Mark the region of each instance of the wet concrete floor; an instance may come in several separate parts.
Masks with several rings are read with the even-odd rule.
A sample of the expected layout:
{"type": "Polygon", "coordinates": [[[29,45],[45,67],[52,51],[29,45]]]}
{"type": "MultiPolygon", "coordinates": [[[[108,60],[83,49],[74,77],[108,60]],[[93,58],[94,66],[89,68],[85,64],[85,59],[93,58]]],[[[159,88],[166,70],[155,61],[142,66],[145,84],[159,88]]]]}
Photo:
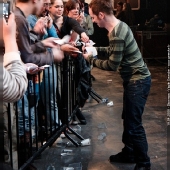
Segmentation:
{"type": "MultiPolygon", "coordinates": [[[[42,158],[38,160],[34,161],[34,165],[40,170],[46,170],[49,165],[53,165],[56,170],[61,170],[69,165],[69,164],[81,162],[82,166],[82,170],[133,170],[135,164],[120,164],[116,163],[112,164],[108,161],[109,156],[116,153],[120,152],[123,146],[121,141],[122,131],[122,121],[121,117],[122,107],[122,96],[123,94],[122,81],[118,73],[106,71],[95,68],[92,69],[92,74],[96,79],[93,83],[93,89],[104,98],[107,98],[115,104],[111,107],[109,107],[104,103],[99,104],[94,100],[85,104],[84,108],[81,109],[87,121],[87,125],[81,125],[81,132],[78,132],[86,139],[91,139],[91,145],[78,147],[72,146],[66,146],[66,143],[70,140],[66,139],[62,139],[62,144],[57,144],[60,139],[55,142],[52,147],[46,149],[42,154],[42,158]],[[71,155],[61,156],[62,149],[69,149],[73,151],[71,155]],[[101,135],[105,136],[103,140],[101,140],[101,135]]],[[[143,116],[143,124],[146,131],[149,147],[149,155],[151,159],[152,166],[152,170],[167,170],[167,126],[166,122],[167,88],[167,69],[166,65],[158,64],[159,63],[153,64],[152,62],[148,64],[149,68],[152,74],[152,85],[149,97],[148,98],[143,116]]],[[[72,137],[78,141],[80,140],[71,134],[72,137]]]]}

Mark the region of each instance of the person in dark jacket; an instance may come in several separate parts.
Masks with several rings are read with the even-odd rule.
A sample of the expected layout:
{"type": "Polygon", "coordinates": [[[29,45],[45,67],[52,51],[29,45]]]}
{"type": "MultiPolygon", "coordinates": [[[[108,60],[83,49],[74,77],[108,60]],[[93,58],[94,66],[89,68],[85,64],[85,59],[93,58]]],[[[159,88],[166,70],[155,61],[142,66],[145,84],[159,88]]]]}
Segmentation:
{"type": "Polygon", "coordinates": [[[86,42],[90,39],[89,38],[85,32],[85,31],[76,20],[67,16],[63,16],[64,9],[64,5],[62,0],[51,0],[50,14],[54,22],[54,25],[56,29],[57,33],[59,37],[59,38],[63,38],[66,35],[70,35],[70,31],[73,30],[80,35],[81,39],[86,42]]]}
{"type": "MultiPolygon", "coordinates": [[[[36,44],[31,44],[31,41],[29,29],[29,25],[26,19],[31,14],[39,16],[41,12],[44,2],[43,0],[34,0],[36,1],[28,0],[19,0],[16,2],[16,6],[14,11],[17,28],[17,35],[16,37],[19,50],[21,53],[21,58],[24,63],[33,63],[39,66],[39,67],[47,64],[50,65],[54,62],[59,62],[64,58],[63,51],[67,50],[68,51],[76,50],[78,49],[68,44],[65,44],[61,46],[57,45],[52,41],[57,39],[53,37],[51,37],[43,40],[35,43],[36,44]],[[51,48],[51,50],[47,50],[47,47],[51,48]]],[[[31,103],[27,100],[29,99],[26,92],[26,94],[24,94],[24,108],[23,108],[22,104],[22,100],[18,101],[18,118],[22,117],[23,113],[22,113],[24,109],[25,122],[25,129],[24,126],[24,122],[23,125],[19,130],[20,142],[20,162],[19,167],[21,167],[24,162],[31,156],[29,152],[30,140],[31,136],[29,122],[28,108],[27,108],[30,104],[31,103]],[[25,151],[25,150],[29,151],[26,154],[25,151]],[[26,145],[24,144],[26,141],[26,145]]],[[[31,129],[35,122],[31,120],[31,129]]],[[[31,111],[31,118],[33,117],[34,111],[31,111]]]]}
{"type": "MultiPolygon", "coordinates": [[[[81,39],[89,39],[84,28],[81,27],[79,22],[72,18],[67,16],[63,16],[64,10],[64,5],[62,0],[51,0],[50,14],[54,22],[54,25],[56,29],[57,33],[60,38],[62,38],[66,35],[70,35],[74,31],[78,34],[79,34],[81,39]]],[[[70,10],[75,9],[75,5],[79,2],[77,1],[68,1],[65,5],[67,6],[67,15],[70,10]],[[70,4],[70,6],[68,6],[66,5],[70,4]]],[[[76,115],[79,120],[81,124],[86,124],[86,121],[79,108],[78,111],[77,110],[76,115]]],[[[78,16],[77,14],[76,12],[76,16],[78,16]]]]}
{"type": "Polygon", "coordinates": [[[125,22],[125,14],[123,10],[123,2],[121,1],[119,1],[116,6],[116,10],[117,8],[116,12],[115,17],[120,20],[124,22],[125,22]]]}

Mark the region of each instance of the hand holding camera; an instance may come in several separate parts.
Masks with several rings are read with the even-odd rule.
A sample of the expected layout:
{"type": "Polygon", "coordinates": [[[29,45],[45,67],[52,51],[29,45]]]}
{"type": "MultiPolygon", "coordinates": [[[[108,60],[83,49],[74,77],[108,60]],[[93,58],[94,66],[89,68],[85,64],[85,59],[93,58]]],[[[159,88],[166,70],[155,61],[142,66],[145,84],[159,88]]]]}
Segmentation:
{"type": "Polygon", "coordinates": [[[8,19],[8,24],[5,19],[4,17],[3,20],[3,37],[5,48],[5,53],[8,52],[18,52],[18,47],[16,41],[16,26],[15,17],[13,13],[11,13],[8,19]]]}
{"type": "Polygon", "coordinates": [[[46,22],[46,27],[49,29],[52,27],[53,21],[50,15],[48,13],[48,15],[44,17],[44,18],[46,22]]]}
{"type": "Polygon", "coordinates": [[[40,17],[42,18],[39,18],[34,27],[33,31],[38,34],[42,35],[46,34],[46,23],[44,19],[44,17],[40,17]]]}
{"type": "Polygon", "coordinates": [[[84,18],[84,11],[83,13],[80,9],[79,14],[79,16],[75,19],[81,24],[83,22],[84,18]]]}

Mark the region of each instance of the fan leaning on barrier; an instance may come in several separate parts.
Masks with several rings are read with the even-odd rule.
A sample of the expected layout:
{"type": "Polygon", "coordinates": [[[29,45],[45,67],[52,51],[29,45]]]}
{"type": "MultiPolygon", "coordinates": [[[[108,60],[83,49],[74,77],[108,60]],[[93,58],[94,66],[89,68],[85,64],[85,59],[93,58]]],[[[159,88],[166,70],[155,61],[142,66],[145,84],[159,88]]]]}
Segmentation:
{"type": "MultiPolygon", "coordinates": [[[[77,53],[76,57],[73,58],[73,56],[71,59],[73,63],[74,71],[72,72],[75,85],[75,103],[74,108],[69,118],[68,117],[68,122],[71,122],[73,117],[75,116],[78,109],[83,107],[85,103],[89,96],[89,95],[99,103],[108,103],[108,99],[107,98],[103,98],[99,95],[92,89],[91,76],[91,70],[90,65],[84,58],[81,53],[77,53]]],[[[65,136],[76,146],[83,146],[81,145],[83,144],[79,143],[70,137],[67,133],[67,131],[65,131],[65,136]]],[[[72,129],[68,123],[68,129],[81,140],[85,140],[82,136],[72,129]]],[[[82,43],[81,45],[79,42],[79,49],[81,50],[82,43]]]]}
{"type": "MultiPolygon", "coordinates": [[[[76,68],[75,69],[77,81],[77,102],[80,107],[83,107],[85,103],[89,96],[87,95],[89,95],[99,103],[108,103],[108,98],[103,98],[92,89],[91,74],[91,67],[89,63],[89,62],[86,61],[82,55],[83,54],[79,54],[78,57],[75,58],[76,62],[75,64],[76,68]]],[[[76,47],[78,47],[81,52],[82,47],[82,43],[80,42],[78,42],[76,47]]]]}

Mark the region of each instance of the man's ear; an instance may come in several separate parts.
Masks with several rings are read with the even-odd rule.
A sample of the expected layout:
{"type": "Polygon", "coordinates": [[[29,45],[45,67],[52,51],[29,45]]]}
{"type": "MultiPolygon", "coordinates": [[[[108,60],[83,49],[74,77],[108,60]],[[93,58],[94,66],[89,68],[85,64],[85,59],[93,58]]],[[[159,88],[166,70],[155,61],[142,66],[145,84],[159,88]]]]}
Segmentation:
{"type": "Polygon", "coordinates": [[[105,17],[105,14],[102,12],[99,12],[98,16],[101,20],[102,19],[105,17]]]}

